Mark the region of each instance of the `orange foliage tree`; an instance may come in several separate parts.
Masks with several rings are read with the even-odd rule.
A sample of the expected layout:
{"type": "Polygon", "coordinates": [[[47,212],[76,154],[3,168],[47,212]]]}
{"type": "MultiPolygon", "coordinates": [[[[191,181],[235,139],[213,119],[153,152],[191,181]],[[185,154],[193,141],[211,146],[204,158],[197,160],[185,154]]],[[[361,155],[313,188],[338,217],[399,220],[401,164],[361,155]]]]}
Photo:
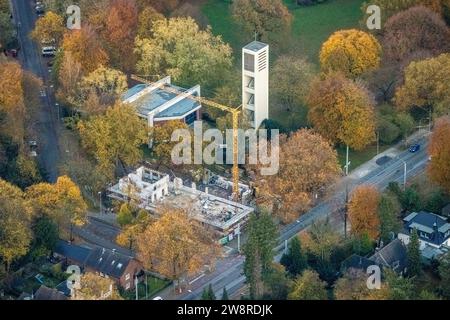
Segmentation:
{"type": "Polygon", "coordinates": [[[135,63],[135,56],[132,49],[134,46],[134,40],[136,36],[138,23],[138,12],[136,4],[134,0],[114,0],[111,5],[106,25],[106,38],[111,49],[111,55],[114,65],[122,67],[123,70],[131,70],[135,63]]]}
{"type": "Polygon", "coordinates": [[[332,74],[323,79],[319,79],[312,84],[308,99],[309,111],[308,116],[309,120],[317,131],[323,136],[334,143],[342,143],[357,150],[361,150],[374,140],[375,136],[375,126],[374,103],[372,98],[367,89],[357,83],[347,79],[342,74],[332,74]]]}
{"type": "Polygon", "coordinates": [[[109,59],[108,55],[100,43],[98,35],[90,25],[85,25],[81,30],[73,30],[65,34],[63,39],[62,46],[63,50],[70,52],[74,60],[80,64],[84,72],[87,73],[94,71],[100,66],[108,63],[109,59]]]}
{"type": "Polygon", "coordinates": [[[435,128],[431,138],[431,142],[429,146],[429,153],[431,157],[431,161],[428,169],[428,173],[431,179],[437,183],[448,193],[450,193],[450,122],[450,118],[447,116],[439,119],[436,122],[435,128]]]}
{"type": "Polygon", "coordinates": [[[378,209],[380,201],[380,193],[374,186],[363,185],[356,188],[352,193],[348,208],[348,215],[352,234],[359,236],[367,235],[370,239],[375,240],[379,235],[380,223],[378,215],[378,209]]]}
{"type": "Polygon", "coordinates": [[[196,221],[190,218],[186,211],[170,207],[159,208],[160,219],[146,228],[144,232],[139,235],[137,241],[137,248],[138,256],[145,266],[173,280],[179,280],[181,277],[194,274],[200,270],[206,264],[211,264],[218,253],[218,246],[209,233],[196,221]]]}
{"type": "MultiPolygon", "coordinates": [[[[268,207],[283,223],[288,223],[298,218],[299,215],[307,211],[311,206],[316,195],[324,191],[327,186],[333,183],[339,175],[341,171],[339,167],[336,152],[329,143],[318,134],[310,130],[302,129],[293,134],[288,139],[283,135],[279,152],[279,157],[280,161],[278,174],[270,176],[261,176],[256,179],[257,199],[260,204],[268,207]]],[[[273,149],[272,152],[278,152],[278,150],[273,149]]]]}

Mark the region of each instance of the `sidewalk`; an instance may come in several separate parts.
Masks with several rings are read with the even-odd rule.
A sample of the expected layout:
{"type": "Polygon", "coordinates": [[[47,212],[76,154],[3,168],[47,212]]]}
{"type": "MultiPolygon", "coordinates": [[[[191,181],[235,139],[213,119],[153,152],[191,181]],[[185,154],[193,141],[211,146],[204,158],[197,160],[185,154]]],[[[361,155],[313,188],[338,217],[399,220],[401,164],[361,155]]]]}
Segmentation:
{"type": "MultiPolygon", "coordinates": [[[[356,180],[360,179],[364,177],[381,166],[377,162],[380,158],[387,157],[392,159],[396,157],[403,152],[402,148],[404,147],[405,141],[401,141],[392,147],[379,154],[367,162],[363,164],[349,173],[348,178],[352,180],[356,180]]],[[[414,133],[406,139],[406,146],[407,145],[415,143],[419,141],[431,133],[427,130],[420,129],[414,133]]]]}

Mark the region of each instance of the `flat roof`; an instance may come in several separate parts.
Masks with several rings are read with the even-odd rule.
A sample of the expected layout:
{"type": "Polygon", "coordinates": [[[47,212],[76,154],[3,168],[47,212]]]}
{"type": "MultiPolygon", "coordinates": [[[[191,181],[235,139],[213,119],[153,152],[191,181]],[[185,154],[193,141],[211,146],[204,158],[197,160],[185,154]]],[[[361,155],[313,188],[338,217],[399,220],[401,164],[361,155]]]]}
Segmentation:
{"type": "MultiPolygon", "coordinates": [[[[174,99],[178,96],[176,93],[168,92],[160,88],[156,89],[143,95],[131,104],[136,107],[138,113],[143,117],[147,117],[149,113],[166,103],[174,99]]],[[[180,117],[191,112],[200,106],[200,104],[194,100],[190,99],[187,97],[177,102],[168,108],[155,115],[155,118],[163,118],[180,117]]],[[[122,97],[124,101],[138,94],[149,86],[145,84],[138,84],[127,91],[122,97]]],[[[181,92],[186,92],[186,89],[172,85],[167,85],[181,92]]]]}
{"type": "Polygon", "coordinates": [[[195,219],[225,231],[232,227],[237,223],[241,221],[247,216],[255,210],[253,208],[227,199],[222,198],[183,186],[183,187],[177,189],[175,193],[169,193],[162,202],[171,206],[187,210],[191,216],[195,219]]]}
{"type": "Polygon", "coordinates": [[[143,114],[141,115],[147,116],[149,112],[154,110],[169,101],[178,96],[174,93],[170,93],[160,89],[156,89],[150,93],[143,96],[134,102],[133,101],[133,105],[136,106],[138,113],[143,114]]]}
{"type": "Polygon", "coordinates": [[[264,48],[268,46],[269,45],[258,41],[254,41],[244,47],[244,49],[246,49],[252,51],[257,52],[264,48]]]}
{"type": "Polygon", "coordinates": [[[178,117],[191,112],[197,108],[201,106],[200,105],[197,101],[187,98],[184,99],[176,103],[172,106],[165,110],[164,110],[156,115],[155,118],[163,118],[178,117]]]}

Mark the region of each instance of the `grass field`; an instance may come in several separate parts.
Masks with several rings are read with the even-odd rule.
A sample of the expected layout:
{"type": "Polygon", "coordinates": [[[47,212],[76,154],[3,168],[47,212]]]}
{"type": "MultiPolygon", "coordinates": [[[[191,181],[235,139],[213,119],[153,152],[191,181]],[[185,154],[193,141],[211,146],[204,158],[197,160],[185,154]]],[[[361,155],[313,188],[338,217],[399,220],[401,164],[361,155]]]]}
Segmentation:
{"type": "MultiPolygon", "coordinates": [[[[285,1],[293,16],[293,20],[292,24],[290,42],[286,47],[274,52],[295,50],[297,54],[307,56],[311,62],[318,63],[318,54],[322,43],[336,30],[357,27],[362,16],[361,6],[364,0],[330,0],[326,3],[314,6],[304,7],[298,7],[289,0],[285,1]]],[[[217,35],[222,35],[223,39],[231,45],[239,62],[239,53],[242,46],[252,40],[253,35],[245,33],[239,25],[231,18],[230,2],[223,0],[209,0],[202,6],[202,12],[208,19],[213,31],[217,35]]]]}
{"type": "MultiPolygon", "coordinates": [[[[331,0],[322,4],[306,7],[301,7],[294,4],[292,0],[284,0],[293,16],[293,20],[290,35],[278,35],[289,39],[288,43],[272,50],[271,61],[275,60],[277,54],[293,52],[297,56],[305,56],[318,66],[319,62],[319,53],[322,43],[334,32],[341,29],[358,28],[363,16],[361,7],[364,0],[331,0]]],[[[234,50],[237,66],[239,65],[241,47],[252,40],[253,35],[247,33],[231,18],[230,1],[224,0],[207,0],[202,7],[202,12],[207,18],[214,34],[222,36],[224,41],[230,44],[234,50]]],[[[270,116],[287,128],[295,130],[302,126],[306,123],[306,109],[301,108],[295,112],[272,111],[270,116]]],[[[376,155],[376,146],[370,146],[362,151],[356,151],[350,150],[351,170],[371,159],[376,155]]],[[[345,148],[338,148],[339,161],[343,167],[345,164],[345,148]]],[[[381,153],[390,146],[380,146],[381,153]]]]}
{"type": "MultiPolygon", "coordinates": [[[[145,299],[146,295],[149,298],[156,294],[165,288],[170,285],[170,281],[164,280],[148,275],[147,278],[147,283],[148,287],[146,288],[145,281],[138,284],[139,295],[138,295],[140,300],[145,299]]],[[[124,299],[129,300],[135,300],[136,296],[135,290],[131,290],[129,291],[125,291],[121,294],[124,299]]]]}
{"type": "MultiPolygon", "coordinates": [[[[352,171],[361,165],[370,160],[377,155],[377,149],[376,145],[372,145],[360,151],[351,150],[350,148],[349,155],[349,161],[351,162],[349,170],[352,171]]],[[[337,149],[339,161],[343,169],[345,165],[346,155],[346,147],[338,147],[337,149]]],[[[387,145],[380,145],[379,153],[381,153],[391,147],[387,145]]]]}

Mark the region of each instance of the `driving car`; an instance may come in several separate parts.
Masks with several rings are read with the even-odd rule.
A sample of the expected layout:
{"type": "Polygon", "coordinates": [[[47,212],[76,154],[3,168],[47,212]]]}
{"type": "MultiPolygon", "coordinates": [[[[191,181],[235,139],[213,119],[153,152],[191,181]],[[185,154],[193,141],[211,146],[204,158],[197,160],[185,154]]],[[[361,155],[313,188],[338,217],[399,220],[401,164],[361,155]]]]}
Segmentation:
{"type": "Polygon", "coordinates": [[[410,146],[409,151],[409,152],[414,153],[420,150],[420,144],[414,144],[410,146]]]}

